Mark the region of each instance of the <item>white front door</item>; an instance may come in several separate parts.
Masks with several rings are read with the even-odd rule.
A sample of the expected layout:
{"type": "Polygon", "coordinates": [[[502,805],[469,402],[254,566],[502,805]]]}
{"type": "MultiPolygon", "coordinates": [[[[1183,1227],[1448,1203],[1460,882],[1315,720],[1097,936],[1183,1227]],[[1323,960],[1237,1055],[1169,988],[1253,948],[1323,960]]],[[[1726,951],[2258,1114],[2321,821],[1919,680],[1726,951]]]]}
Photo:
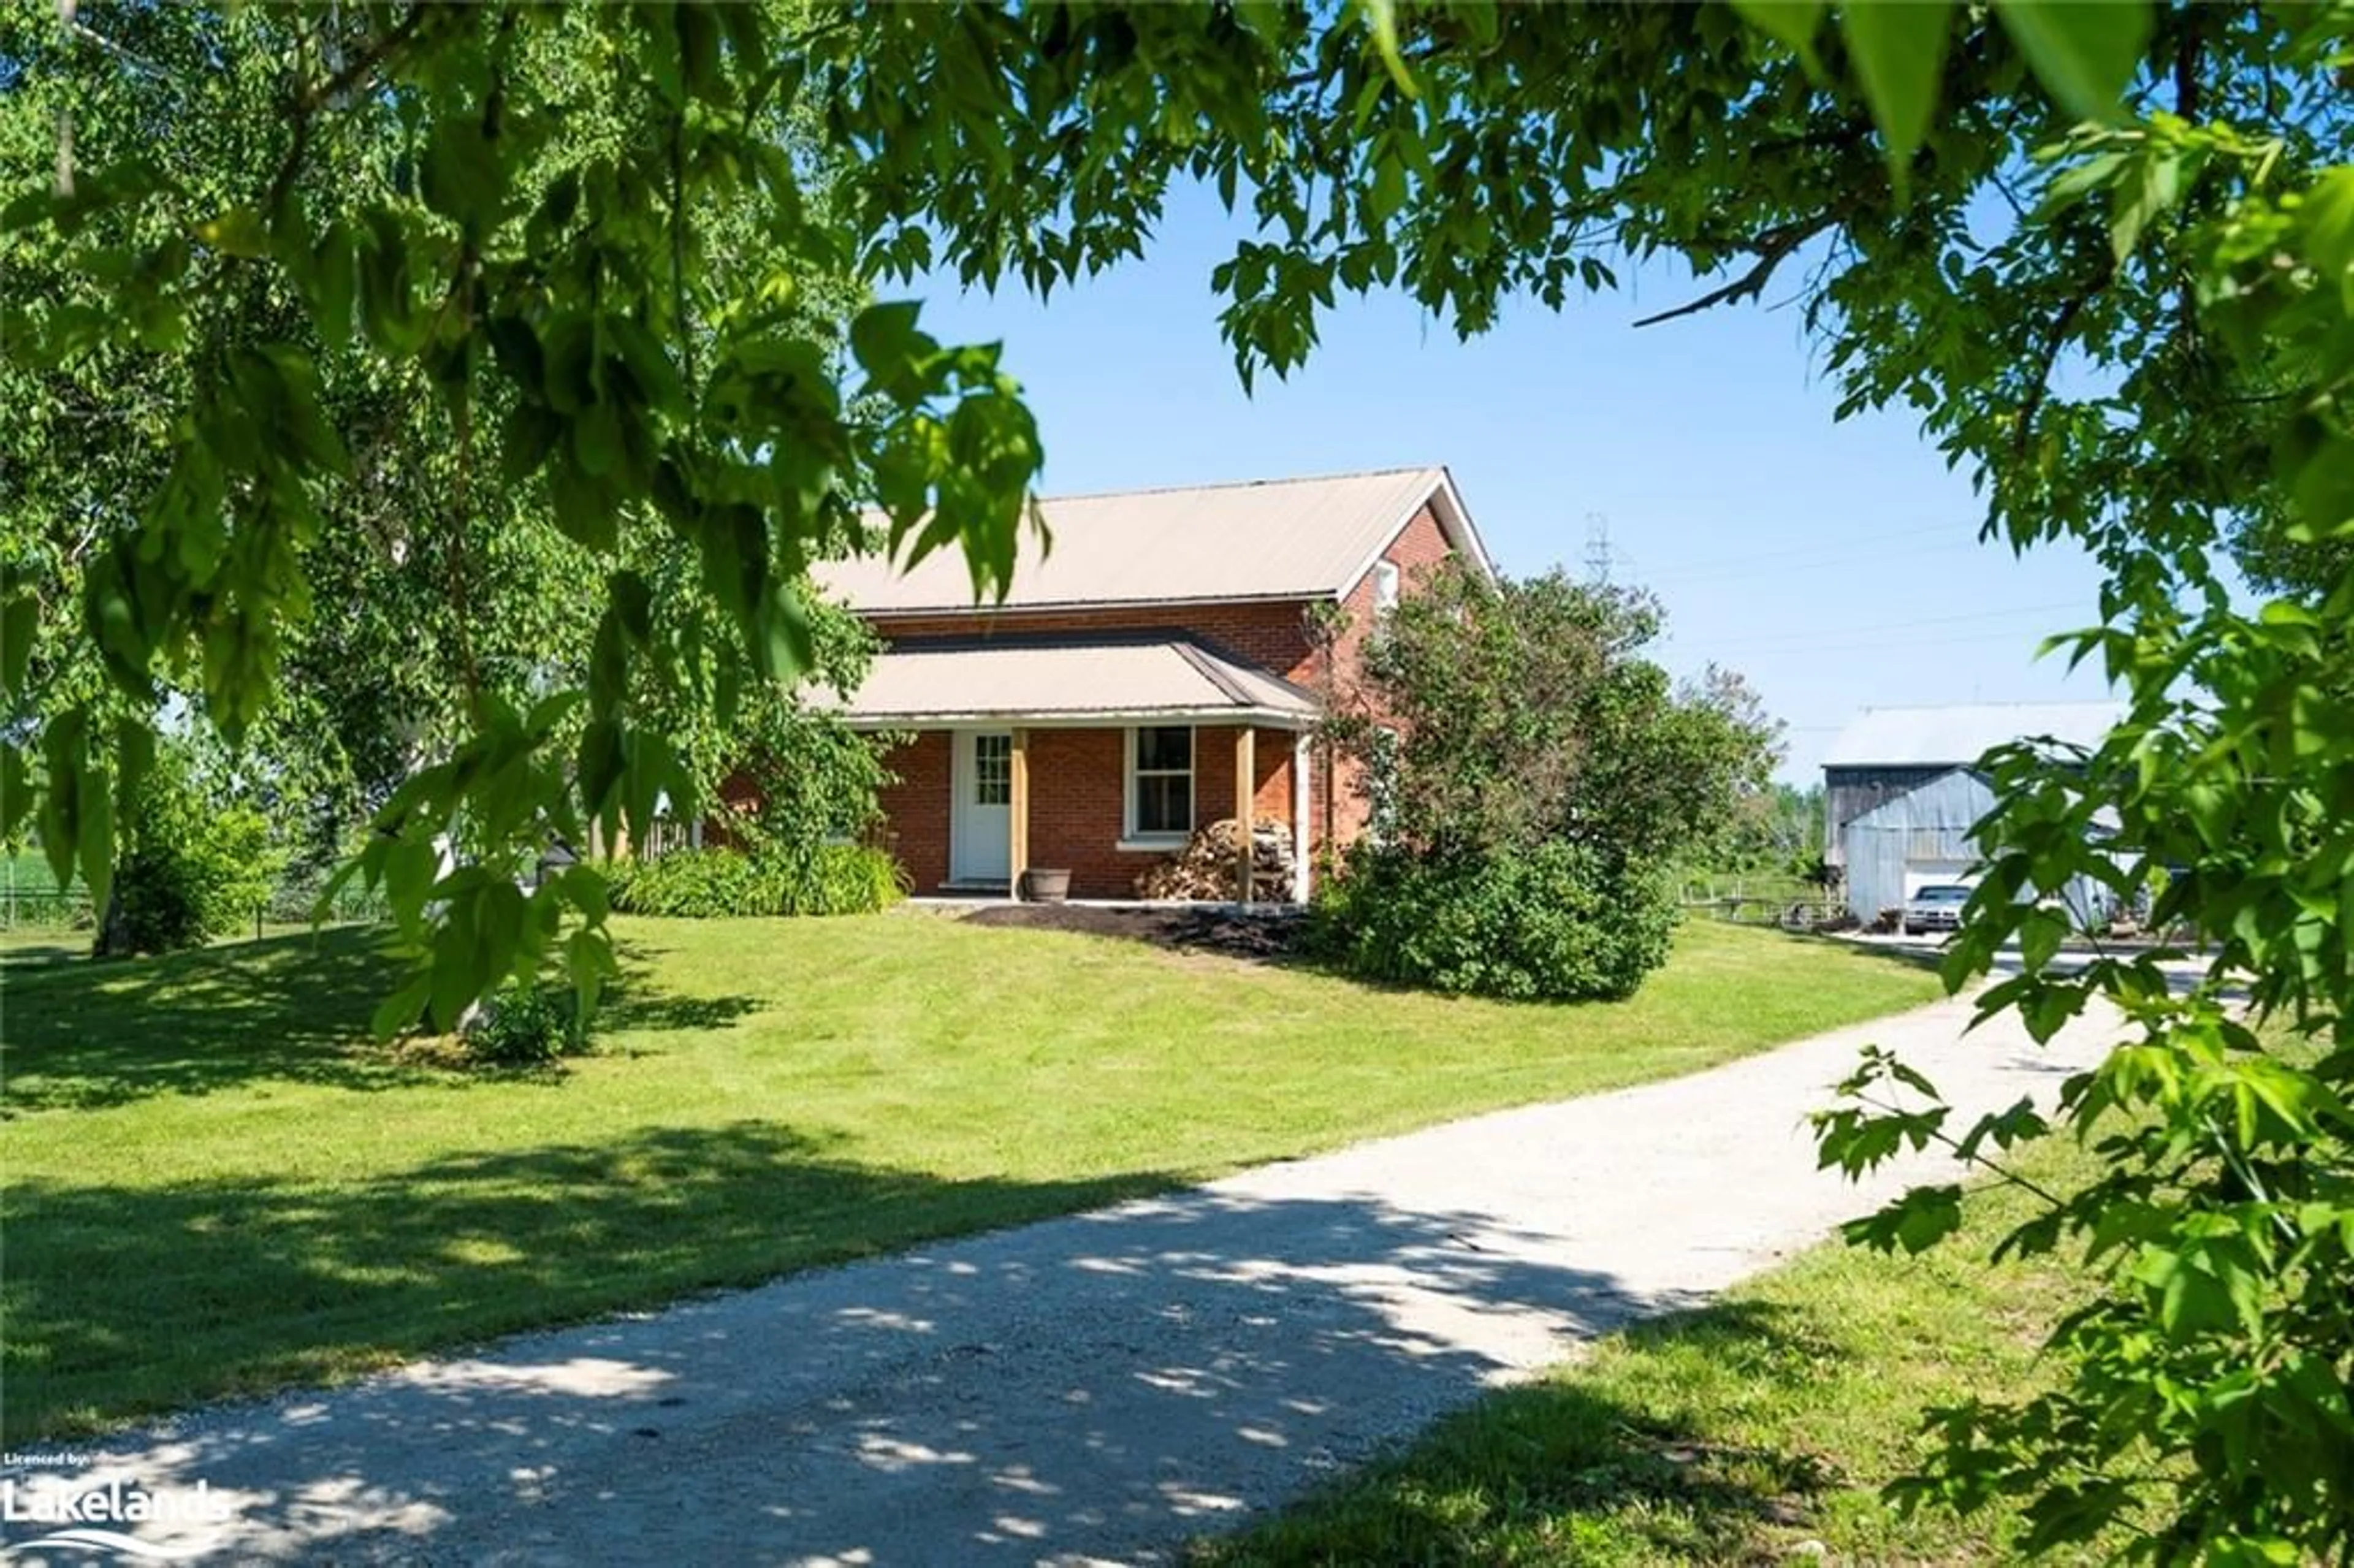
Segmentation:
{"type": "Polygon", "coordinates": [[[957,731],[954,735],[952,785],[954,792],[950,852],[951,878],[962,882],[1005,882],[1011,874],[1012,735],[1008,732],[957,731]]]}

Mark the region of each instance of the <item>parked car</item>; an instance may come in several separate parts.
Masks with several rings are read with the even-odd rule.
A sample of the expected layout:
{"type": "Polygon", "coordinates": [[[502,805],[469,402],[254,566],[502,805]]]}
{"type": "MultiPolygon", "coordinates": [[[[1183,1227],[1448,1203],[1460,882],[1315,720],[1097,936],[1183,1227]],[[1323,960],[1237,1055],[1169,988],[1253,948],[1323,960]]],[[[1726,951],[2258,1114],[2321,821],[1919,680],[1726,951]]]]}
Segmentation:
{"type": "Polygon", "coordinates": [[[1903,906],[1902,924],[1905,935],[1920,935],[1934,931],[1952,931],[1958,927],[1961,911],[1973,891],[1968,885],[1956,884],[1925,885],[1915,891],[1903,906]]]}

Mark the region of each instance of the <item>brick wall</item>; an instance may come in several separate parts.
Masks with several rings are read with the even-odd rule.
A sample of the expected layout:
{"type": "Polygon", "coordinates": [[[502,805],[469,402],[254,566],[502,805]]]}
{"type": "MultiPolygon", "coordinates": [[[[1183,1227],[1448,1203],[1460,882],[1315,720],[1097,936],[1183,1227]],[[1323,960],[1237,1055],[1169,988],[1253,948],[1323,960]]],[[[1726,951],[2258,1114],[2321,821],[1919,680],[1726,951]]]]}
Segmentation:
{"type": "MultiPolygon", "coordinates": [[[[1166,849],[1123,850],[1127,733],[1124,728],[1038,729],[1029,731],[1031,865],[1070,870],[1074,896],[1129,898],[1137,875],[1165,855],[1166,849]]],[[[927,731],[886,759],[901,781],[884,791],[883,802],[899,859],[917,893],[932,893],[948,883],[950,874],[952,739],[947,731],[927,731]]],[[[1195,731],[1194,826],[1203,826],[1232,814],[1235,730],[1201,726],[1195,731]]],[[[1293,736],[1261,728],[1254,738],[1255,817],[1291,823],[1293,736]]]]}
{"type": "Polygon", "coordinates": [[[951,746],[949,731],[926,731],[885,756],[885,765],[899,780],[881,790],[879,799],[895,853],[917,893],[931,893],[949,879],[949,805],[950,789],[951,746]]]}
{"type": "Polygon", "coordinates": [[[717,788],[717,809],[705,813],[703,827],[702,844],[709,848],[737,848],[730,825],[737,813],[758,813],[762,802],[762,791],[748,773],[737,771],[724,778],[717,788]]]}
{"type": "Polygon", "coordinates": [[[1034,867],[1066,869],[1072,873],[1071,894],[1082,897],[1133,897],[1132,878],[1153,857],[1118,852],[1123,820],[1125,731],[1112,728],[1032,730],[1028,734],[1030,817],[1030,863],[1034,867]]]}

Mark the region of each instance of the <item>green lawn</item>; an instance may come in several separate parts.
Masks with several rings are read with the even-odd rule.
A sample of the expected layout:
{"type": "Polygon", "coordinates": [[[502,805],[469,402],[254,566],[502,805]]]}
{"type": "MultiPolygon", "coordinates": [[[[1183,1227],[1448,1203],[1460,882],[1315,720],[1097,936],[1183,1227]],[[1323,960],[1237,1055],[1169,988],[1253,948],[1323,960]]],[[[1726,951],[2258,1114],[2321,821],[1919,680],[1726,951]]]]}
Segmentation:
{"type": "Polygon", "coordinates": [[[62,1435],[212,1395],[343,1376],[426,1350],[1077,1208],[1447,1117],[1691,1071],[1790,1037],[1932,1000],[1930,974],[1837,945],[1696,922],[1681,933],[1674,960],[1629,1002],[1576,1007],[1513,1006],[1370,990],[1313,972],[1166,951],[1129,940],[982,927],[910,910],[835,921],[616,922],[629,978],[605,1015],[598,1052],[553,1075],[497,1076],[457,1072],[364,1042],[365,1018],[388,982],[372,935],[350,928],[113,966],[68,962],[9,970],[0,1001],[8,1059],[0,1150],[5,1171],[5,1437],[62,1435]]]}
{"type": "MultiPolygon", "coordinates": [[[[2036,1350],[2079,1288],[2051,1258],[1999,1266],[1985,1261],[1995,1241],[2029,1213],[2026,1202],[1999,1194],[1955,1241],[1919,1258],[1888,1257],[1829,1243],[1701,1310],[1637,1327],[1600,1341],[1590,1355],[1534,1383],[1488,1396],[1390,1461],[1373,1466],[1235,1539],[1204,1543],[1195,1554],[1202,1568],[1396,1563],[1592,1568],[1808,1561],[1819,1547],[1833,1563],[1986,1564],[2013,1562],[2017,1513],[2003,1510],[1964,1521],[1940,1510],[1900,1517],[1880,1493],[1918,1450],[1921,1413],[1967,1395],[2030,1388],[2043,1372],[2036,1350]]],[[[2048,1184],[2089,1172],[2091,1157],[2052,1145],[2032,1164],[2048,1184]]],[[[2107,1551],[2058,1562],[2114,1561],[2107,1551]]]]}

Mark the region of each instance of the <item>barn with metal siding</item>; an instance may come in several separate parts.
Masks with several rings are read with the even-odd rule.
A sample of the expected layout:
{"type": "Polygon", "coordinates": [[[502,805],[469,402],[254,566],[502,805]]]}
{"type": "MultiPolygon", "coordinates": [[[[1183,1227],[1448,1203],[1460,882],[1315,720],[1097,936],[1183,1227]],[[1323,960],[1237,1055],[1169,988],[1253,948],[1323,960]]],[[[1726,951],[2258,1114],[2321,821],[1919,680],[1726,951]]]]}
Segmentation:
{"type": "MultiPolygon", "coordinates": [[[[1968,830],[1993,807],[1993,790],[1975,767],[1988,749],[2015,741],[2039,738],[2087,747],[2097,744],[2120,715],[2111,702],[1866,709],[1835,741],[1825,758],[1826,859],[1844,872],[1848,908],[1865,922],[1900,905],[1915,888],[1932,883],[1965,880],[1978,855],[1968,830]]],[[[2069,903],[2089,910],[2089,888],[2072,894],[2069,903]]]]}
{"type": "Polygon", "coordinates": [[[1980,774],[1955,768],[1912,789],[1890,797],[1846,824],[1841,836],[1848,871],[1848,897],[1850,909],[1866,920],[1901,905],[1922,885],[1968,881],[1978,856],[1969,831],[1994,805],[1993,790],[1980,774]]]}

